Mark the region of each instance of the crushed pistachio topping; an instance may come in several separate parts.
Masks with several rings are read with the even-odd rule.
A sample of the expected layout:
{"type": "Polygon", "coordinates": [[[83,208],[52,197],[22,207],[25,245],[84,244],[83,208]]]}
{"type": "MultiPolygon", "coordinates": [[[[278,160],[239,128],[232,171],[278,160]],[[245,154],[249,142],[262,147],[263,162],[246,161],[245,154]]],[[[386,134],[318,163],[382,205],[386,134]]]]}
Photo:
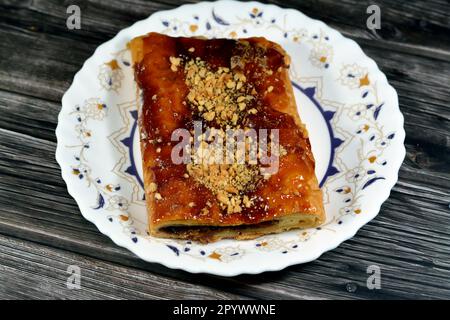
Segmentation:
{"type": "MultiPolygon", "coordinates": [[[[212,128],[209,135],[204,133],[198,137],[199,146],[196,150],[192,149],[191,158],[194,162],[187,164],[187,174],[184,175],[192,178],[210,190],[216,196],[221,208],[228,213],[236,213],[241,212],[243,208],[248,208],[252,206],[253,202],[245,193],[254,190],[259,180],[264,179],[268,180],[271,176],[270,170],[268,173],[266,168],[259,165],[257,160],[265,156],[264,152],[256,145],[251,143],[255,141],[253,140],[252,136],[246,136],[243,148],[237,147],[232,150],[223,149],[222,140],[217,141],[211,137],[215,135],[225,139],[227,135],[223,129],[212,128]],[[251,154],[255,155],[256,159],[252,159],[251,154]]],[[[287,155],[287,151],[283,146],[279,145],[277,149],[272,150],[271,144],[267,144],[268,152],[279,157],[287,155]]],[[[270,139],[274,139],[271,134],[270,139]]]]}
{"type": "Polygon", "coordinates": [[[186,78],[185,80],[189,90],[187,98],[189,104],[200,114],[202,118],[208,122],[213,121],[220,125],[231,125],[236,126],[240,118],[240,114],[244,112],[254,96],[250,94],[251,89],[244,74],[226,67],[220,67],[215,70],[208,66],[206,62],[199,59],[193,59],[186,62],[184,68],[186,78]]]}
{"type": "MultiPolygon", "coordinates": [[[[184,71],[185,80],[188,90],[186,102],[192,110],[207,122],[212,122],[220,128],[210,128],[216,131],[223,138],[225,134],[224,128],[239,128],[245,116],[259,113],[258,109],[254,107],[254,102],[257,92],[241,70],[243,69],[242,60],[237,57],[232,57],[230,64],[231,68],[225,67],[213,68],[204,61],[199,58],[192,59],[183,57],[171,57],[169,58],[171,71],[176,72],[180,69],[184,71]]],[[[192,150],[192,162],[186,165],[187,172],[183,175],[186,179],[190,177],[207,188],[215,195],[222,210],[228,214],[241,212],[246,208],[250,208],[253,204],[253,200],[247,194],[252,191],[260,180],[270,178],[270,174],[265,173],[255,160],[249,160],[249,148],[247,142],[243,162],[237,161],[242,158],[242,149],[236,148],[235,152],[231,157],[234,161],[228,161],[230,155],[222,153],[223,149],[218,147],[205,136],[201,136],[200,141],[200,146],[198,150],[192,150]],[[227,161],[224,161],[223,156],[227,157],[227,161]]],[[[206,207],[199,209],[201,214],[208,214],[211,203],[207,203],[206,207]]],[[[280,155],[286,154],[286,150],[280,146],[280,155]]],[[[271,92],[275,88],[271,86],[267,88],[267,92],[271,92]]],[[[161,196],[156,192],[155,198],[160,200],[161,196]]],[[[188,207],[196,207],[195,203],[191,202],[188,207]]],[[[192,53],[196,50],[192,47],[187,50],[192,53]]],[[[260,151],[256,152],[259,159],[261,157],[260,151]]],[[[273,74],[270,69],[267,74],[273,74]]],[[[191,136],[191,143],[194,142],[191,136]]]]}
{"type": "Polygon", "coordinates": [[[259,175],[259,169],[257,165],[236,164],[191,164],[187,164],[187,169],[190,175],[196,180],[212,191],[216,196],[222,209],[226,210],[227,213],[236,213],[241,212],[243,207],[250,207],[252,202],[247,195],[242,195],[243,192],[249,191],[255,186],[255,180],[259,175]]]}
{"type": "Polygon", "coordinates": [[[152,181],[149,185],[149,191],[152,192],[152,193],[157,191],[157,184],[153,182],[152,181]]]}
{"type": "Polygon", "coordinates": [[[244,207],[249,208],[254,203],[245,193],[254,189],[257,181],[262,177],[258,163],[250,164],[249,157],[251,147],[250,143],[252,140],[251,136],[246,137],[245,145],[244,149],[236,148],[230,151],[221,149],[222,145],[213,140],[211,136],[216,135],[222,138],[226,137],[225,131],[221,129],[212,128],[209,136],[205,133],[199,137],[199,146],[198,150],[192,150],[192,155],[193,163],[187,164],[187,171],[190,176],[210,190],[216,196],[221,208],[228,213],[236,213],[241,212],[244,207]]]}
{"type": "Polygon", "coordinates": [[[155,199],[160,200],[162,200],[162,197],[160,193],[156,193],[154,194],[155,198],[155,199]]]}
{"type": "Polygon", "coordinates": [[[171,56],[170,58],[169,56],[169,60],[171,64],[171,70],[175,72],[178,70],[178,66],[180,66],[181,62],[181,58],[177,57],[175,57],[171,56]]]}

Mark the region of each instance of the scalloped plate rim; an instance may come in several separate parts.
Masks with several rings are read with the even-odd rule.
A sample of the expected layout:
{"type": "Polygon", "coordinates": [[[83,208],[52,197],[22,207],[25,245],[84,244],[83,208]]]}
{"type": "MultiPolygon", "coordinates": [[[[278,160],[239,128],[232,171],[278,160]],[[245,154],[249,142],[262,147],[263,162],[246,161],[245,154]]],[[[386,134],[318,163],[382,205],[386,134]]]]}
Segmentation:
{"type": "MultiPolygon", "coordinates": [[[[400,155],[391,163],[393,175],[389,180],[384,190],[384,195],[379,197],[383,199],[376,208],[372,208],[373,213],[369,212],[353,223],[353,232],[342,233],[331,242],[321,248],[317,253],[306,258],[300,254],[292,255],[290,260],[285,262],[262,265],[245,265],[233,266],[233,270],[228,270],[226,265],[220,268],[212,268],[205,263],[199,263],[195,265],[183,264],[183,260],[175,258],[163,261],[143,255],[135,250],[130,242],[119,241],[123,238],[115,238],[111,231],[79,209],[85,219],[96,225],[100,232],[108,237],[117,245],[127,249],[143,260],[152,263],[157,263],[169,268],[187,271],[191,273],[204,273],[230,277],[242,274],[258,274],[263,272],[278,271],[294,265],[310,262],[316,260],[324,253],[334,249],[344,242],[350,239],[366,224],[377,216],[383,203],[389,198],[392,189],[398,180],[398,173],[406,155],[404,144],[405,137],[404,124],[404,118],[399,107],[398,96],[394,88],[389,84],[385,75],[379,68],[376,62],[365,54],[359,45],[353,40],[345,37],[337,30],[330,27],[325,23],[319,20],[308,17],[299,10],[288,8],[282,8],[273,4],[264,4],[254,1],[244,3],[262,7],[274,7],[284,11],[289,11],[296,14],[300,14],[304,19],[320,24],[326,29],[332,29],[338,36],[338,40],[348,42],[354,49],[359,50],[363,58],[374,65],[374,71],[383,76],[381,83],[383,90],[389,91],[394,97],[393,107],[398,121],[398,130],[396,134],[400,140],[402,148],[398,151],[400,155]]],[[[185,4],[173,9],[155,12],[145,19],[136,22],[118,32],[113,38],[98,46],[94,52],[83,64],[79,71],[75,74],[71,85],[64,94],[62,98],[62,107],[58,117],[58,124],[56,130],[57,146],[55,154],[56,160],[61,167],[65,164],[63,147],[61,143],[63,139],[63,110],[70,93],[86,66],[100,51],[128,29],[144,23],[148,20],[172,11],[181,11],[189,7],[213,5],[220,3],[236,4],[240,2],[225,0],[220,0],[213,2],[202,2],[194,4],[185,4]]],[[[66,184],[68,192],[81,207],[77,197],[77,192],[70,180],[70,176],[61,169],[61,175],[66,184]]]]}

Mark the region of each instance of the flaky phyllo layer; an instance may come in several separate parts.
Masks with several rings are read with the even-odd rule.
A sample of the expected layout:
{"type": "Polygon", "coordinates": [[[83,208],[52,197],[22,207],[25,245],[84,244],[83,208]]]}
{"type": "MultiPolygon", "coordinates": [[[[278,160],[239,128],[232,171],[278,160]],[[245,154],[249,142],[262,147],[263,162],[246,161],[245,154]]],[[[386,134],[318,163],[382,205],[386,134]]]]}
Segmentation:
{"type": "Polygon", "coordinates": [[[300,121],[288,75],[289,58],[279,45],[260,38],[234,40],[222,39],[174,38],[155,33],[132,39],[129,45],[133,58],[136,80],[143,97],[140,115],[141,145],[146,196],[149,218],[149,230],[153,236],[193,239],[205,242],[225,238],[250,239],[265,234],[320,225],[325,219],[321,193],[314,171],[314,161],[306,129],[300,121]]]}

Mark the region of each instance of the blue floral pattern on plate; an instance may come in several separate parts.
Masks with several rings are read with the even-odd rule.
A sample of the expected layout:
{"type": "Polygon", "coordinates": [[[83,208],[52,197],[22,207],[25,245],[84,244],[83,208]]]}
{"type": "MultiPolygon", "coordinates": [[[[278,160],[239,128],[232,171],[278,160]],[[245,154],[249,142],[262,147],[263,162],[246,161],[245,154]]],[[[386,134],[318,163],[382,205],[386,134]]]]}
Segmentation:
{"type": "Polygon", "coordinates": [[[77,200],[83,215],[119,245],[126,247],[144,259],[193,272],[207,272],[222,275],[230,275],[277,270],[292,264],[310,261],[352,236],[359,228],[375,216],[397,178],[397,173],[404,156],[404,137],[403,122],[395,92],[372,60],[366,57],[358,46],[321,22],[313,20],[296,11],[250,2],[219,1],[194,5],[186,5],[172,11],[160,12],[124,30],[113,39],[99,47],[93,57],[88,59],[64,97],[57,130],[58,144],[56,156],[71,195],[77,200]],[[125,45],[131,38],[150,31],[156,31],[176,36],[237,37],[264,36],[281,44],[292,57],[291,76],[300,113],[308,128],[316,160],[316,170],[325,198],[327,222],[318,229],[298,230],[248,241],[235,241],[227,240],[205,245],[194,242],[153,238],[147,233],[137,122],[139,100],[134,82],[130,57],[125,45]]]}

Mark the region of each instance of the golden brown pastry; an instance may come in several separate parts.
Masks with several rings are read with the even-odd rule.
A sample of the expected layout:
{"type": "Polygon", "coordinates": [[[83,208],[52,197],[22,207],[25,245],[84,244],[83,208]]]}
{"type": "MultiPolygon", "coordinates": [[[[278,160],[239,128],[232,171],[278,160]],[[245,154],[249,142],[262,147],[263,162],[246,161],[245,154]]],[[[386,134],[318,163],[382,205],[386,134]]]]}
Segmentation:
{"type": "MultiPolygon", "coordinates": [[[[289,57],[279,45],[263,38],[223,39],[176,38],[156,33],[151,33],[134,39],[129,43],[135,70],[135,76],[142,98],[139,123],[140,127],[144,180],[150,232],[152,236],[195,240],[209,242],[225,238],[252,239],[267,234],[280,232],[296,228],[316,227],[325,221],[322,194],[314,171],[315,163],[307,132],[298,115],[292,87],[288,74],[289,57]],[[271,130],[278,129],[279,148],[267,147],[265,156],[258,153],[257,162],[236,163],[216,163],[210,160],[217,155],[217,149],[208,149],[212,144],[206,132],[208,128],[219,137],[226,137],[226,129],[241,129],[246,132],[268,129],[268,142],[276,139],[271,130]],[[174,130],[182,128],[193,135],[195,124],[201,121],[203,125],[202,132],[206,134],[189,140],[200,140],[200,149],[204,147],[206,152],[195,153],[193,144],[184,154],[191,155],[191,161],[182,163],[173,160],[173,152],[180,140],[173,141],[174,130]],[[269,166],[258,161],[273,155],[278,156],[275,170],[265,170],[269,166]]],[[[237,153],[231,153],[233,159],[237,160],[237,153]]]]}

